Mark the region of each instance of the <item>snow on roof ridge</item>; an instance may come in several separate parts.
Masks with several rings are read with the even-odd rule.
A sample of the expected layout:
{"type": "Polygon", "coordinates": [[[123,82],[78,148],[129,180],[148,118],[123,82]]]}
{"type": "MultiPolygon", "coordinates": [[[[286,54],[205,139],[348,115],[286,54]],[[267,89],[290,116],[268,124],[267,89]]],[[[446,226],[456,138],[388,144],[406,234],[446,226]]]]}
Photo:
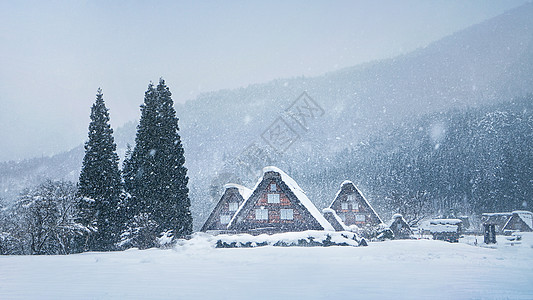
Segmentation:
{"type": "Polygon", "coordinates": [[[250,197],[253,191],[250,189],[244,186],[237,184],[233,183],[229,183],[224,185],[224,189],[226,190],[230,188],[237,188],[239,192],[243,198],[245,200],[250,197]]]}
{"type": "Polygon", "coordinates": [[[340,185],[340,187],[332,201],[329,206],[330,207],[332,206],[334,202],[337,198],[342,190],[343,186],[349,184],[353,185],[355,188],[355,184],[352,181],[348,180],[344,180],[340,185]]]}
{"type": "Polygon", "coordinates": [[[329,206],[330,208],[333,204],[333,203],[337,198],[342,190],[342,187],[347,184],[350,184],[354,186],[355,188],[355,184],[352,181],[348,180],[344,180],[340,185],[340,187],[336,194],[335,195],[335,196],[329,206]]]}
{"type": "Polygon", "coordinates": [[[280,172],[284,172],[281,169],[275,166],[271,165],[272,166],[267,166],[263,168],[263,174],[269,171],[280,172]]]}
{"type": "Polygon", "coordinates": [[[341,189],[344,185],[348,184],[351,184],[355,186],[355,185],[352,181],[348,180],[345,180],[341,183],[340,187],[341,189]]]}
{"type": "Polygon", "coordinates": [[[231,188],[247,188],[239,184],[233,183],[228,183],[224,185],[225,190],[226,189],[231,188]]]}
{"type": "Polygon", "coordinates": [[[430,223],[441,224],[455,224],[462,223],[462,220],[454,218],[436,218],[438,219],[434,219],[430,220],[430,223]]]}
{"type": "Polygon", "coordinates": [[[499,213],[482,213],[483,216],[489,216],[487,217],[496,216],[508,216],[512,215],[512,212],[501,212],[499,213]]]}
{"type": "Polygon", "coordinates": [[[457,232],[458,228],[458,226],[457,225],[445,224],[430,224],[429,227],[430,232],[434,233],[437,232],[457,232]]]}
{"type": "Polygon", "coordinates": [[[267,172],[275,172],[280,174],[282,180],[299,200],[302,204],[309,212],[319,223],[323,228],[324,230],[333,231],[335,230],[330,223],[329,223],[305,194],[302,188],[288,175],[283,171],[277,167],[273,166],[268,166],[263,168],[263,176],[258,181],[258,182],[254,188],[254,191],[262,180],[267,172]]]}
{"type": "Polygon", "coordinates": [[[404,222],[407,223],[407,222],[403,216],[402,214],[398,213],[397,213],[393,215],[392,218],[387,224],[389,227],[399,218],[404,222]]]}

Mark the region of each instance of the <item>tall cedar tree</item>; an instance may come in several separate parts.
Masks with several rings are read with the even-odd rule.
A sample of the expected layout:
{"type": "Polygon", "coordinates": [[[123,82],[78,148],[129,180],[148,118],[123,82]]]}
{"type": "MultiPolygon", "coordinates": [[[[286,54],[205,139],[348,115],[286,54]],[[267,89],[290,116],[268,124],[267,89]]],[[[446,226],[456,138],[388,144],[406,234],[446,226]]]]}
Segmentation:
{"type": "MultiPolygon", "coordinates": [[[[144,103],[141,107],[141,117],[138,127],[136,142],[134,149],[124,166],[124,173],[126,189],[131,195],[130,216],[143,215],[149,215],[151,220],[155,223],[156,232],[160,233],[172,230],[175,237],[182,237],[192,233],[192,218],[190,210],[187,170],[184,165],[185,161],[184,152],[179,133],[178,121],[169,89],[161,78],[157,87],[150,83],[145,94],[144,103]]],[[[157,236],[153,236],[152,243],[156,240],[157,236]]]]}
{"type": "Polygon", "coordinates": [[[85,154],[79,180],[78,194],[87,198],[79,204],[81,212],[81,223],[96,230],[90,235],[86,246],[88,250],[107,251],[115,249],[115,244],[119,241],[122,228],[122,217],[116,212],[122,188],[121,174],[119,168],[119,158],[116,152],[116,146],[113,136],[113,131],[109,123],[109,114],[104,102],[102,91],[98,88],[96,100],[91,109],[91,120],[88,133],[89,139],[85,145],[85,154]]]}

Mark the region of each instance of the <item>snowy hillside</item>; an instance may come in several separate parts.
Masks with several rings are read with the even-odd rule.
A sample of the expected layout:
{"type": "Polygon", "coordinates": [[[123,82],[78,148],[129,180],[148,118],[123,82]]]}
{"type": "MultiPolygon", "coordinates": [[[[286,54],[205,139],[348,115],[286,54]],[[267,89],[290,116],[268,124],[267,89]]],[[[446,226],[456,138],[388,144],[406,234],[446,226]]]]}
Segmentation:
{"type": "Polygon", "coordinates": [[[206,238],[197,238],[169,250],[152,249],[141,251],[132,249],[124,252],[98,253],[88,253],[64,256],[0,256],[0,299],[11,299],[190,299],[331,299],[338,297],[349,299],[369,298],[382,299],[533,299],[533,234],[524,234],[522,244],[511,246],[501,239],[495,249],[427,240],[410,240],[370,243],[368,247],[264,247],[249,249],[214,249],[206,238]]]}
{"type": "Polygon", "coordinates": [[[533,68],[533,4],[529,4],[459,32],[409,54],[391,59],[361,65],[316,77],[283,79],[234,90],[226,90],[202,95],[176,109],[181,117],[184,140],[194,161],[203,161],[199,167],[212,166],[212,157],[222,158],[223,154],[235,155],[246,147],[253,139],[260,138],[261,133],[305,90],[324,110],[324,116],[314,119],[296,147],[290,148],[286,155],[303,156],[311,148],[316,155],[325,154],[356,144],[380,128],[385,128],[395,121],[416,115],[454,108],[491,104],[533,92],[532,72],[533,68]],[[207,157],[201,149],[218,149],[207,157]],[[248,137],[243,143],[242,136],[248,137]]]}

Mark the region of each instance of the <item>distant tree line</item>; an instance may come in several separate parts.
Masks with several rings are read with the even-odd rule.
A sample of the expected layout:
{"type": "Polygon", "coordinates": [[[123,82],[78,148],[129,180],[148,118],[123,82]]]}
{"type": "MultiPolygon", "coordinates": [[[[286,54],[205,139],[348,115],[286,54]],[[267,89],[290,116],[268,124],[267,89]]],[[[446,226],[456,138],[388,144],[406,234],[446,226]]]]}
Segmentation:
{"type": "Polygon", "coordinates": [[[157,86],[150,84],[145,94],[144,103],[141,107],[141,117],[137,132],[135,148],[129,149],[121,172],[108,111],[100,88],[97,92],[96,100],[91,109],[88,140],[85,144],[85,153],[78,184],[61,181],[47,181],[37,187],[23,191],[14,205],[7,207],[0,202],[0,254],[67,254],[88,251],[110,251],[133,247],[144,248],[163,246],[192,233],[192,225],[187,172],[176,114],[170,91],[162,78],[157,86]]]}

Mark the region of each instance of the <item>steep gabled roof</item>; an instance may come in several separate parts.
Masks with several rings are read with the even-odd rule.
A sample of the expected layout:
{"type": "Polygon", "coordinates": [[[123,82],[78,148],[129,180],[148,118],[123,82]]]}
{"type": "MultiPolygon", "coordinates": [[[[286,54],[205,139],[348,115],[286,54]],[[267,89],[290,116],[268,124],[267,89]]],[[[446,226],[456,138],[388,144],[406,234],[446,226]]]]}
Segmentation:
{"type": "Polygon", "coordinates": [[[265,179],[266,175],[271,172],[279,174],[283,183],[288,187],[289,191],[298,201],[302,209],[310,214],[324,230],[335,231],[331,224],[327,221],[312,202],[308,198],[303,191],[293,179],[284,172],[278,168],[273,166],[263,168],[263,174],[254,187],[252,195],[245,200],[238,209],[228,225],[228,229],[235,225],[239,217],[243,212],[246,207],[250,205],[249,202],[256,198],[256,194],[261,192],[257,189],[265,179]]]}
{"type": "Polygon", "coordinates": [[[441,224],[442,225],[457,225],[462,223],[462,220],[453,218],[448,219],[440,218],[438,219],[434,219],[430,220],[430,224],[437,225],[441,224]]]}
{"type": "Polygon", "coordinates": [[[522,220],[525,224],[529,226],[530,229],[533,230],[533,213],[528,211],[513,211],[513,214],[517,214],[522,220]]]}
{"type": "Polygon", "coordinates": [[[408,235],[412,235],[413,233],[409,225],[406,221],[401,214],[398,213],[393,215],[391,222],[390,220],[389,228],[393,231],[395,235],[395,239],[400,238],[404,238],[408,236],[408,235]]]}
{"type": "Polygon", "coordinates": [[[523,223],[529,227],[529,229],[533,231],[533,213],[528,211],[513,211],[511,216],[503,227],[505,230],[511,221],[515,216],[519,218],[523,223]]]}
{"type": "Polygon", "coordinates": [[[227,202],[231,195],[235,194],[240,197],[239,202],[242,204],[252,194],[252,190],[249,189],[241,185],[230,183],[224,186],[225,190],[223,194],[215,207],[205,222],[201,230],[204,231],[208,230],[208,226],[214,221],[213,219],[217,217],[225,203],[227,202]]]}
{"type": "Polygon", "coordinates": [[[388,226],[390,227],[393,223],[398,220],[398,219],[407,224],[407,223],[402,214],[398,213],[394,214],[389,222],[388,226]]]}
{"type": "Polygon", "coordinates": [[[233,183],[229,183],[224,185],[225,190],[227,190],[231,188],[236,188],[245,201],[247,199],[252,195],[253,190],[241,185],[233,183]]]}
{"type": "Polygon", "coordinates": [[[367,206],[381,224],[383,222],[377,213],[370,204],[360,191],[355,185],[354,183],[348,180],[346,180],[341,183],[340,188],[336,194],[334,199],[330,205],[329,208],[333,208],[334,203],[338,200],[340,195],[343,190],[353,190],[360,202],[365,206],[367,206]]]}

